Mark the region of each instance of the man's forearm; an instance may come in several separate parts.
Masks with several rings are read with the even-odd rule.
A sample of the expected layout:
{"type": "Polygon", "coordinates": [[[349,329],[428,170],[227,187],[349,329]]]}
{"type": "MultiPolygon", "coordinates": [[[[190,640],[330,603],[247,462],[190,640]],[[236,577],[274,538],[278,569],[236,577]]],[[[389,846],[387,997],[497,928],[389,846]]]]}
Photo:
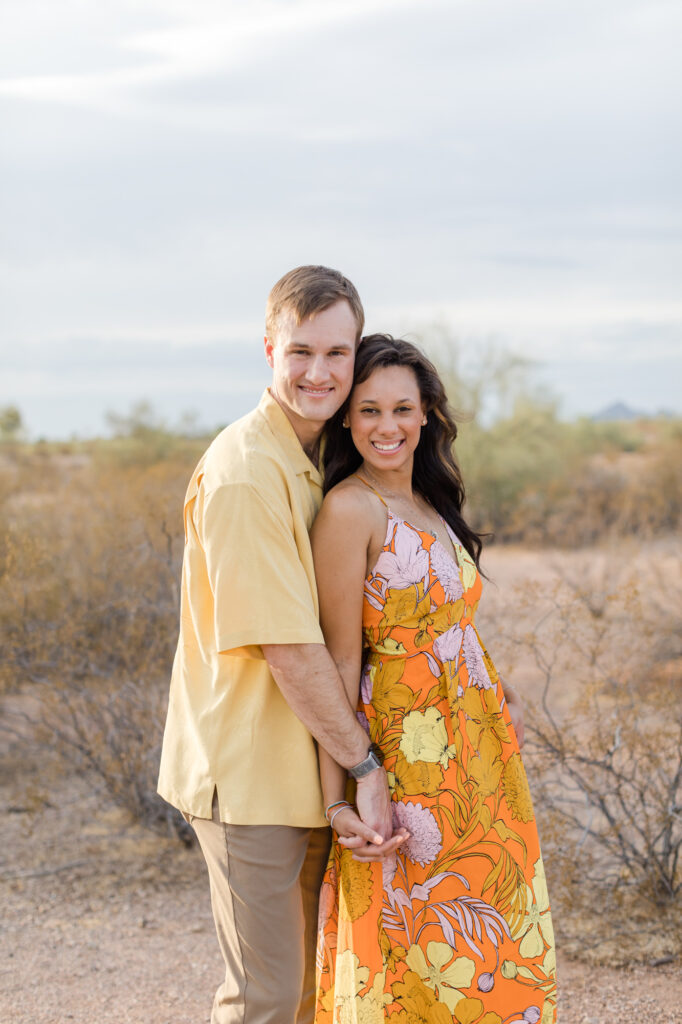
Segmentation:
{"type": "Polygon", "coordinates": [[[325,645],[306,644],[302,645],[264,645],[262,649],[271,672],[289,706],[317,740],[340,765],[349,768],[363,760],[367,753],[369,738],[359,723],[354,710],[350,705],[342,679],[325,645]]]}

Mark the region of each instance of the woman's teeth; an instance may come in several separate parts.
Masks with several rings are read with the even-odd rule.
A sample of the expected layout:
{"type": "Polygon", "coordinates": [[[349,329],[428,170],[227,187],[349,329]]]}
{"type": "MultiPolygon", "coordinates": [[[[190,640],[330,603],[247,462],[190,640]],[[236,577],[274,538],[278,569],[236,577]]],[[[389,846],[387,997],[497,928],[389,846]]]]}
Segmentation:
{"type": "Polygon", "coordinates": [[[397,450],[402,444],[402,440],[389,444],[382,444],[378,442],[372,442],[373,446],[380,451],[388,452],[397,450]]]}

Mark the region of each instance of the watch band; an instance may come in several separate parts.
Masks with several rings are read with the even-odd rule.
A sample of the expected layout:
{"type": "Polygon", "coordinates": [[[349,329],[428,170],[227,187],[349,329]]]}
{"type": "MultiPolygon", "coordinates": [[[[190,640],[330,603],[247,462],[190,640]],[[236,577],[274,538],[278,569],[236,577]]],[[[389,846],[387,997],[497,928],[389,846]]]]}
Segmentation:
{"type": "Polygon", "coordinates": [[[364,778],[373,771],[382,766],[383,762],[383,758],[380,751],[373,743],[369,749],[366,757],[360,762],[347,770],[351,777],[357,780],[364,778]]]}

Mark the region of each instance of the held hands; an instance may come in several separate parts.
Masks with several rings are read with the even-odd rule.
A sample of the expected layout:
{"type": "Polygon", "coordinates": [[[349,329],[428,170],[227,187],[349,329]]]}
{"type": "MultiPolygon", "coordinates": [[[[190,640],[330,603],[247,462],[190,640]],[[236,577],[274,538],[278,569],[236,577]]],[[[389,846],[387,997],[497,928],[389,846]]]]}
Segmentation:
{"type": "Polygon", "coordinates": [[[376,831],[365,824],[352,806],[344,806],[333,815],[333,828],[339,838],[339,844],[352,850],[354,859],[361,861],[382,861],[392,856],[400,845],[409,837],[409,833],[402,828],[390,837],[384,840],[376,831]]]}
{"type": "Polygon", "coordinates": [[[383,768],[377,768],[358,781],[356,795],[357,811],[351,807],[343,807],[332,815],[334,829],[339,837],[339,843],[353,850],[354,859],[369,861],[381,860],[394,854],[399,845],[409,837],[409,833],[401,828],[394,833],[390,796],[386,774],[383,768]]]}

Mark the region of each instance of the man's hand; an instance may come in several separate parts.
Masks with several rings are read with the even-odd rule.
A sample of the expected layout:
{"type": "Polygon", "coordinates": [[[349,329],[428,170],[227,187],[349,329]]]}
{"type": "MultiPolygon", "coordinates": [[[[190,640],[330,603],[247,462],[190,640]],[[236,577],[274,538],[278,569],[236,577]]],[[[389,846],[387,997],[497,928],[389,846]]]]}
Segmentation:
{"type": "Polygon", "coordinates": [[[405,829],[401,828],[387,840],[377,843],[378,834],[364,823],[352,807],[345,807],[334,815],[334,823],[333,828],[339,839],[339,844],[352,850],[354,859],[361,861],[382,861],[392,856],[400,845],[409,838],[409,834],[405,829]]]}
{"type": "Polygon", "coordinates": [[[525,738],[524,715],[524,705],[517,690],[510,684],[506,682],[500,677],[500,680],[510,716],[518,741],[519,749],[523,749],[525,738]]]}
{"type": "Polygon", "coordinates": [[[383,841],[390,839],[393,834],[393,827],[391,801],[386,773],[383,768],[376,768],[357,782],[356,797],[356,803],[359,815],[363,822],[377,833],[383,841]]]}

